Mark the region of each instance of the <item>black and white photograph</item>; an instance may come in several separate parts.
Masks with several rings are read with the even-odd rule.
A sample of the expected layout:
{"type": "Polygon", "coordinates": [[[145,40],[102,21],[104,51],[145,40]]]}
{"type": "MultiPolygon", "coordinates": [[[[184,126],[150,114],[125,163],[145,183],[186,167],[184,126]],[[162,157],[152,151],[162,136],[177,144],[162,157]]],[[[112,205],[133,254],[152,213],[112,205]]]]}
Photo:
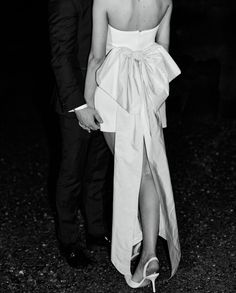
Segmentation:
{"type": "Polygon", "coordinates": [[[232,0],[50,0],[32,2],[23,0],[15,3],[9,2],[2,5],[2,51],[0,94],[1,98],[0,115],[0,292],[9,293],[156,293],[236,293],[236,220],[236,46],[235,31],[236,3],[232,0]]]}

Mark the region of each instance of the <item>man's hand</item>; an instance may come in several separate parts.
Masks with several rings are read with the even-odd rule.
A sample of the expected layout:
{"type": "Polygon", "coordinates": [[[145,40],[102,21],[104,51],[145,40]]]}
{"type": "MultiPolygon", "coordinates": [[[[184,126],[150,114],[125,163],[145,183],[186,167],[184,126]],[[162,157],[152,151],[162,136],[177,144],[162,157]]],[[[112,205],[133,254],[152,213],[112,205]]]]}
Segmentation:
{"type": "Polygon", "coordinates": [[[76,110],[75,109],[75,113],[79,122],[80,126],[84,129],[88,131],[91,130],[96,130],[100,129],[100,123],[104,123],[103,122],[100,116],[94,108],[88,107],[87,108],[76,110]]]}

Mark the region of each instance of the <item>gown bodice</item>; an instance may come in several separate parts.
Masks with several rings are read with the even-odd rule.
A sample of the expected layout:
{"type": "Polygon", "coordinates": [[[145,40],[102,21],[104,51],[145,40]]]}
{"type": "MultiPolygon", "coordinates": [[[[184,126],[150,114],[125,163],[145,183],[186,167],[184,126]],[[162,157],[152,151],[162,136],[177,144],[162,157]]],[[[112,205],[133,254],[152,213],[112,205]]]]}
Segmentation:
{"type": "Polygon", "coordinates": [[[126,47],[134,51],[140,50],[144,50],[145,49],[154,43],[155,43],[155,39],[157,31],[159,26],[157,26],[151,29],[141,31],[135,30],[137,31],[127,31],[119,30],[115,28],[110,25],[108,25],[107,43],[106,47],[106,51],[109,52],[112,48],[117,47],[126,47]]]}

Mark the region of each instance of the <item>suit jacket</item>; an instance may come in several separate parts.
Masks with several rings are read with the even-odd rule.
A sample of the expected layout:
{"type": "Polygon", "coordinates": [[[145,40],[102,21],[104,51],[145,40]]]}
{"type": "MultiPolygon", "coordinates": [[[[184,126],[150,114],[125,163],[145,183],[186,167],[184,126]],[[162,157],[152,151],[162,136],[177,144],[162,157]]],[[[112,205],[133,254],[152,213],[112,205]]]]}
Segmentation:
{"type": "Polygon", "coordinates": [[[56,78],[56,87],[54,92],[53,99],[55,101],[57,113],[65,113],[85,103],[84,94],[84,87],[85,75],[91,43],[92,21],[92,0],[49,0],[49,31],[52,57],[51,60],[52,67],[56,78]]]}

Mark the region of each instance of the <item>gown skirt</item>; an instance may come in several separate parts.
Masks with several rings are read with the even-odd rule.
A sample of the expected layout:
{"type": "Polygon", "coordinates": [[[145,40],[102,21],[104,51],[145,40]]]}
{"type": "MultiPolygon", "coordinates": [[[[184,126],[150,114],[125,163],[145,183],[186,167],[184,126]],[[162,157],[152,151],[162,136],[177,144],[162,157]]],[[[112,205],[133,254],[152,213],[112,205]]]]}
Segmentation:
{"type": "MultiPolygon", "coordinates": [[[[111,256],[112,262],[119,272],[125,275],[131,275],[130,267],[133,247],[142,241],[142,231],[139,219],[139,194],[142,172],[144,145],[147,153],[147,157],[160,204],[160,218],[159,235],[167,241],[171,263],[171,277],[176,272],[180,259],[180,249],[175,207],[163,135],[163,129],[166,125],[165,101],[169,94],[169,82],[180,73],[178,66],[163,47],[153,41],[147,46],[138,51],[123,44],[110,47],[104,62],[97,71],[96,76],[97,86],[95,94],[95,107],[103,120],[99,130],[106,132],[115,132],[114,161],[114,183],[113,206],[112,241],[111,256]]],[[[121,34],[122,30],[113,33],[121,34]]]]}

